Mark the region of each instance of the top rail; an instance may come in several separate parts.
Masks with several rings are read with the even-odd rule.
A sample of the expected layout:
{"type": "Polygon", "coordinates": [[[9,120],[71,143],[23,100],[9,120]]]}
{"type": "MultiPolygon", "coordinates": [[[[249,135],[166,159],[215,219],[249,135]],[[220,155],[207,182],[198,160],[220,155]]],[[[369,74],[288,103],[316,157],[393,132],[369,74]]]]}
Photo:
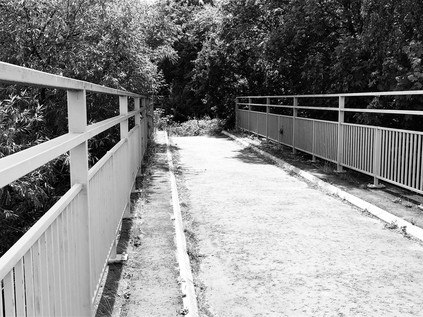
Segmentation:
{"type": "Polygon", "coordinates": [[[63,76],[55,75],[7,63],[3,62],[0,62],[0,82],[11,84],[21,84],[41,87],[50,88],[57,88],[71,90],[83,90],[100,93],[132,97],[141,98],[146,97],[144,96],[126,91],[107,87],[83,81],[69,78],[63,76]]]}
{"type": "Polygon", "coordinates": [[[378,92],[363,92],[355,93],[321,94],[315,94],[293,95],[276,95],[254,96],[238,96],[237,99],[248,98],[254,99],[265,98],[311,98],[346,97],[356,97],[389,96],[394,96],[417,95],[423,95],[423,90],[413,90],[411,91],[400,91],[378,92]]]}

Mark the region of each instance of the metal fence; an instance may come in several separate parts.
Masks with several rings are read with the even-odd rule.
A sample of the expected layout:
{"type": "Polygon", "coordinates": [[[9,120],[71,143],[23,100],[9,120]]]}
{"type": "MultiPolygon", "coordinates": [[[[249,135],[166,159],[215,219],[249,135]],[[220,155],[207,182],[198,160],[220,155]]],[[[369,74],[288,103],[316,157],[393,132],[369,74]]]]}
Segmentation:
{"type": "Polygon", "coordinates": [[[248,131],[293,148],[293,153],[297,150],[311,154],[313,158],[317,157],[337,164],[337,170],[341,172],[344,167],[351,169],[373,176],[375,187],[380,186],[379,179],[421,194],[423,193],[423,132],[352,123],[345,122],[345,113],[423,116],[423,111],[413,110],[389,110],[345,107],[346,100],[354,98],[412,96],[418,95],[423,96],[423,91],[389,92],[313,95],[271,96],[248,96],[236,98],[236,127],[248,131]],[[327,113],[336,112],[337,117],[334,121],[310,118],[300,114],[299,111],[327,113]],[[312,106],[302,105],[304,100],[320,100],[335,100],[336,107],[314,105],[312,106]],[[290,114],[277,114],[277,109],[290,112],[290,114]]]}
{"type": "Polygon", "coordinates": [[[0,159],[0,187],[5,186],[62,154],[70,152],[71,189],[0,259],[0,316],[89,316],[94,314],[94,303],[109,257],[115,253],[116,239],[124,213],[130,208],[130,193],[146,149],[149,132],[147,113],[149,99],[144,96],[45,73],[0,62],[0,82],[14,84],[67,90],[69,133],[28,149],[0,159]],[[120,115],[91,125],[87,125],[86,91],[119,96],[120,115]],[[88,140],[116,125],[120,126],[120,141],[99,161],[92,168],[88,168],[88,140]],[[128,98],[134,98],[134,111],[128,112],[128,98]],[[130,118],[134,118],[135,125],[129,132],[128,123],[130,118]]]}

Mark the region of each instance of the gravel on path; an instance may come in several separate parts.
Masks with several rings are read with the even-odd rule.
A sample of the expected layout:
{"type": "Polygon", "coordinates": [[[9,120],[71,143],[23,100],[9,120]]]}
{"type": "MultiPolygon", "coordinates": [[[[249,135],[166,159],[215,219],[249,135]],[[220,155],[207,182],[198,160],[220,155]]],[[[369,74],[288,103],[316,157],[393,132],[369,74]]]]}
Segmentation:
{"type": "Polygon", "coordinates": [[[186,200],[189,211],[196,224],[196,234],[201,261],[197,281],[203,301],[199,303],[203,316],[211,317],[240,316],[422,316],[423,272],[423,247],[416,242],[408,240],[396,232],[385,229],[380,221],[366,216],[357,209],[319,191],[298,178],[271,164],[225,137],[173,137],[173,145],[177,149],[187,195],[186,200]]]}

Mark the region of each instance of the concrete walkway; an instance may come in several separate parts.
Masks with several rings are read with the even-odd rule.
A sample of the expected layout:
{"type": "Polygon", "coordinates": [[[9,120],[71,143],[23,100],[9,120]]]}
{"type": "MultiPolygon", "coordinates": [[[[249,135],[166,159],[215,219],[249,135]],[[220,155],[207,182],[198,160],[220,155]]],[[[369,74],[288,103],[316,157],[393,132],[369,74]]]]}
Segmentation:
{"type": "Polygon", "coordinates": [[[126,299],[118,317],[165,316],[179,316],[182,308],[182,296],[179,283],[178,265],[175,255],[176,249],[174,241],[175,233],[173,218],[173,209],[171,201],[171,189],[166,152],[166,145],[163,132],[158,132],[156,136],[156,153],[144,187],[146,193],[138,202],[134,209],[132,233],[132,249],[129,253],[129,259],[124,268],[120,284],[126,284],[126,299]]]}
{"type": "Polygon", "coordinates": [[[194,219],[199,252],[202,260],[197,278],[201,315],[218,317],[233,316],[423,316],[423,246],[385,228],[380,221],[366,216],[356,209],[335,198],[326,195],[306,183],[258,157],[234,142],[226,138],[200,137],[175,138],[172,143],[179,151],[179,163],[182,168],[188,210],[194,219]]]}

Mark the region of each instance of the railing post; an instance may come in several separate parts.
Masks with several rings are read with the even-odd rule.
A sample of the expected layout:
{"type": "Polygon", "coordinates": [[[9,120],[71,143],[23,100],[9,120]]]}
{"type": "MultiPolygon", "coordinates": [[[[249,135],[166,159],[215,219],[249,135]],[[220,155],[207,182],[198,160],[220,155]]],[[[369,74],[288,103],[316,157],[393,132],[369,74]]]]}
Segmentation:
{"type": "MultiPolygon", "coordinates": [[[[124,115],[128,114],[128,97],[126,96],[119,96],[119,107],[120,115],[124,115]]],[[[128,137],[128,132],[129,134],[128,127],[128,120],[126,120],[120,123],[120,138],[123,139],[128,137]]]]}
{"type": "Polygon", "coordinates": [[[239,113],[239,108],[238,99],[236,96],[235,101],[235,129],[236,131],[239,127],[239,117],[238,119],[239,113]]]}
{"type": "MultiPolygon", "coordinates": [[[[131,154],[130,144],[128,140],[129,134],[129,120],[127,119],[120,123],[120,138],[121,140],[126,139],[127,141],[127,150],[125,154],[126,156],[126,162],[128,163],[121,167],[121,168],[126,170],[125,176],[126,175],[130,176],[130,152],[131,154]]],[[[119,96],[119,109],[120,115],[124,115],[128,114],[128,97],[126,96],[119,96]]],[[[128,192],[127,203],[126,208],[124,213],[123,218],[128,218],[130,213],[130,196],[128,192]]],[[[128,181],[130,180],[125,180],[128,181]]]]}
{"type": "Polygon", "coordinates": [[[373,170],[374,180],[373,185],[369,185],[370,188],[380,189],[385,187],[384,185],[379,183],[380,172],[381,154],[381,140],[382,130],[379,128],[375,128],[374,133],[373,155],[373,170]]]}
{"type": "Polygon", "coordinates": [[[141,154],[141,159],[143,158],[145,151],[145,141],[147,136],[147,132],[146,130],[147,126],[146,122],[147,118],[146,113],[146,99],[144,98],[142,98],[140,108],[141,106],[141,117],[142,115],[141,124],[141,149],[142,147],[141,154]]]}
{"type": "Polygon", "coordinates": [[[140,172],[140,167],[143,155],[143,134],[141,121],[140,106],[140,98],[134,98],[134,110],[138,112],[136,113],[135,118],[135,126],[137,126],[138,132],[138,134],[139,154],[138,152],[139,158],[137,164],[139,164],[137,172],[138,176],[140,172]]]}
{"type": "Polygon", "coordinates": [[[343,172],[342,162],[343,160],[343,154],[344,140],[343,133],[344,113],[343,109],[345,108],[345,96],[339,96],[338,123],[338,134],[337,155],[337,172],[343,172]]]}
{"type": "Polygon", "coordinates": [[[268,127],[269,127],[268,123],[270,108],[270,98],[266,98],[266,105],[267,103],[266,110],[266,141],[269,142],[269,132],[268,127]]]}
{"type": "Polygon", "coordinates": [[[252,108],[251,103],[251,98],[248,98],[248,131],[251,132],[250,117],[250,113],[252,108]]]}
{"type": "Polygon", "coordinates": [[[147,121],[146,119],[147,125],[147,135],[149,139],[152,135],[154,130],[153,113],[153,100],[149,98],[146,101],[146,115],[147,121]]]}
{"type": "Polygon", "coordinates": [[[316,148],[315,144],[316,142],[315,123],[315,120],[311,121],[313,122],[312,129],[312,162],[316,162],[316,158],[315,154],[316,148]]]}
{"type": "MultiPolygon", "coordinates": [[[[80,267],[76,270],[80,273],[73,278],[78,279],[78,289],[73,289],[74,296],[79,299],[79,303],[75,303],[80,315],[85,316],[92,316],[91,298],[94,288],[92,284],[91,271],[92,273],[91,262],[91,246],[89,198],[88,159],[88,142],[86,141],[70,150],[70,173],[71,185],[80,184],[84,187],[80,193],[80,200],[79,219],[76,220],[78,225],[76,235],[78,240],[77,247],[80,267]]],[[[69,133],[84,133],[87,129],[87,118],[86,95],[85,90],[68,90],[67,93],[69,133]]]]}
{"type": "Polygon", "coordinates": [[[292,143],[292,153],[296,155],[295,140],[296,120],[296,118],[298,115],[298,97],[294,97],[293,100],[293,126],[292,143]]]}

